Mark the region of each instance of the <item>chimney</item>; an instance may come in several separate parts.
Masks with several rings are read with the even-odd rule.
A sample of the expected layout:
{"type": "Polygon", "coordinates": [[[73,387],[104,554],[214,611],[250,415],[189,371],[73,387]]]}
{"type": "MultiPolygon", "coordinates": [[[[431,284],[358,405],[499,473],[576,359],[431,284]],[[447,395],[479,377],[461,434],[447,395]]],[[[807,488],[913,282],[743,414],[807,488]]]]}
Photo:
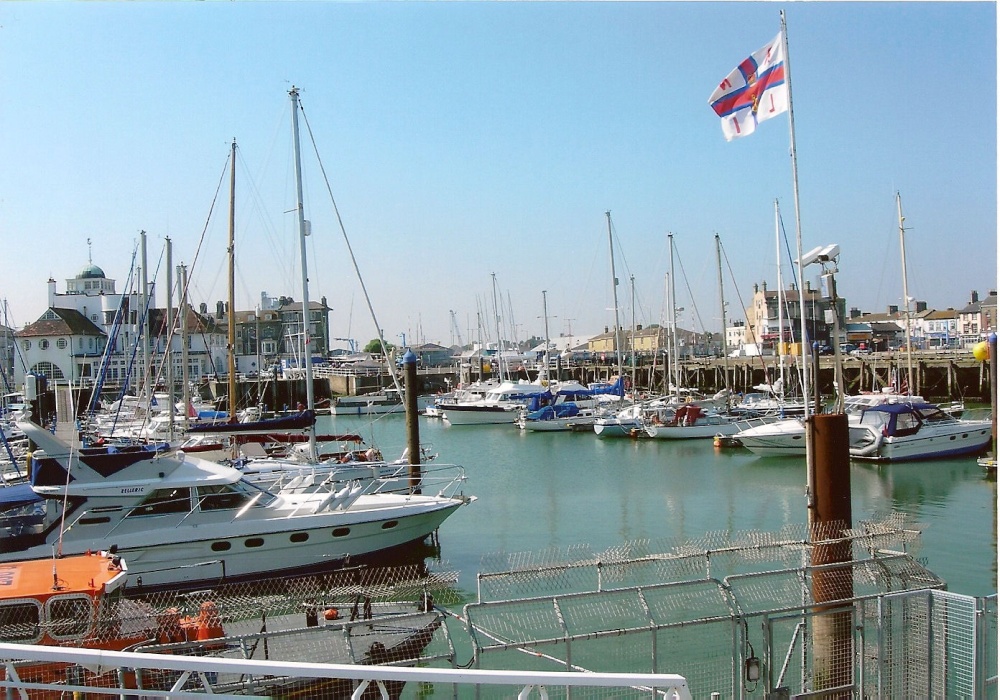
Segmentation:
{"type": "Polygon", "coordinates": [[[894,315],[899,313],[899,307],[896,305],[889,305],[888,308],[888,314],[890,315],[894,315]]]}
{"type": "Polygon", "coordinates": [[[202,302],[199,306],[199,312],[203,315],[207,315],[207,311],[208,307],[207,308],[207,303],[202,302]]]}
{"type": "Polygon", "coordinates": [[[765,293],[767,290],[767,284],[766,280],[762,282],[762,289],[765,293]]]}
{"type": "Polygon", "coordinates": [[[216,311],[216,315],[217,319],[222,319],[224,316],[225,306],[224,302],[220,300],[221,301],[217,301],[216,311]]]}
{"type": "Polygon", "coordinates": [[[857,307],[852,307],[850,310],[849,317],[852,319],[859,318],[861,315],[861,310],[857,307]]]}
{"type": "Polygon", "coordinates": [[[976,290],[972,290],[971,295],[971,303],[973,304],[978,303],[979,299],[978,293],[976,290]]]}
{"type": "Polygon", "coordinates": [[[916,313],[926,312],[927,308],[927,301],[915,301],[915,307],[916,313]]]}
{"type": "Polygon", "coordinates": [[[811,281],[807,280],[804,280],[804,292],[809,295],[812,291],[811,285],[811,281]]]}
{"type": "Polygon", "coordinates": [[[636,332],[638,332],[642,331],[642,325],[640,324],[639,323],[636,327],[636,332]]]}
{"type": "Polygon", "coordinates": [[[757,294],[759,290],[759,285],[756,283],[754,283],[754,293],[757,294]]]}

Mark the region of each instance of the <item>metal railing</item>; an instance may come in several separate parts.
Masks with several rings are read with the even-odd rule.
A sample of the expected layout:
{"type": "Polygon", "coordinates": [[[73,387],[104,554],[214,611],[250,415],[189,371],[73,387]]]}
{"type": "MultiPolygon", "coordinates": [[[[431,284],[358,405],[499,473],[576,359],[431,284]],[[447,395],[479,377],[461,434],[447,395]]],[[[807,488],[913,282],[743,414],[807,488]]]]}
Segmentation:
{"type": "Polygon", "coordinates": [[[439,668],[416,668],[368,665],[324,664],[287,661],[272,661],[100,651],[87,649],[9,644],[0,644],[0,658],[5,659],[4,676],[0,683],[10,697],[29,698],[29,691],[82,693],[89,697],[112,697],[120,695],[135,698],[188,698],[210,693],[215,698],[242,697],[272,697],[242,691],[215,693],[216,678],[222,673],[243,676],[247,690],[260,678],[280,678],[292,683],[301,697],[344,697],[343,690],[331,690],[338,684],[346,683],[352,686],[350,697],[359,698],[373,686],[386,698],[394,685],[410,682],[419,684],[423,696],[431,690],[456,697],[473,691],[487,695],[499,693],[506,697],[528,698],[535,688],[543,699],[556,690],[575,697],[608,697],[614,689],[614,697],[650,697],[674,700],[689,700],[691,695],[684,677],[674,674],[607,673],[587,673],[439,668]],[[42,683],[21,681],[17,663],[71,665],[59,681],[42,683]],[[175,677],[169,687],[150,689],[137,688],[132,680],[143,671],[172,671],[175,677]],[[75,673],[73,669],[96,669],[119,682],[102,685],[87,684],[87,678],[97,674],[75,673]]]}

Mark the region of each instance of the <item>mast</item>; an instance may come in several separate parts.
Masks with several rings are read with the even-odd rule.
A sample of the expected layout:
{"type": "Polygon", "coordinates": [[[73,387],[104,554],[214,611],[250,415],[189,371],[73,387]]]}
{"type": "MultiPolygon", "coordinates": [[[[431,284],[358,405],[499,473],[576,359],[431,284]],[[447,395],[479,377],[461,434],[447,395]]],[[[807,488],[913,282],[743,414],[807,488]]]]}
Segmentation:
{"type": "Polygon", "coordinates": [[[775,230],[778,298],[778,316],[779,338],[778,354],[780,383],[783,399],[785,392],[784,367],[784,305],[783,301],[784,291],[782,275],[781,254],[780,219],[779,204],[775,198],[775,230]]]}
{"type": "Polygon", "coordinates": [[[183,264],[179,266],[178,275],[181,286],[180,311],[180,323],[182,366],[182,394],[184,405],[184,418],[183,425],[186,432],[190,422],[190,390],[188,338],[188,286],[187,267],[183,264]]]}
{"type": "Polygon", "coordinates": [[[672,368],[674,392],[675,397],[679,397],[680,390],[679,381],[679,364],[677,338],[676,299],[674,261],[674,251],[673,234],[668,232],[669,263],[670,269],[670,298],[671,302],[670,311],[670,328],[672,352],[672,368]]]}
{"type": "Polygon", "coordinates": [[[228,396],[229,422],[236,422],[237,389],[235,353],[236,324],[235,311],[235,196],[236,174],[235,168],[236,152],[236,142],[234,138],[231,147],[230,207],[229,214],[229,225],[227,254],[228,258],[228,308],[227,312],[228,324],[228,396]]]}
{"type": "Polygon", "coordinates": [[[166,364],[166,380],[168,399],[168,434],[169,442],[173,441],[175,429],[174,372],[173,362],[172,341],[174,334],[174,313],[172,305],[173,288],[172,263],[172,240],[167,236],[165,240],[166,248],[166,326],[164,355],[166,364]]]}
{"type": "Polygon", "coordinates": [[[545,379],[549,381],[550,355],[550,344],[548,318],[547,305],[547,291],[543,289],[543,311],[544,319],[545,341],[546,343],[544,356],[545,366],[545,379]]]}
{"type": "Polygon", "coordinates": [[[635,319],[635,296],[634,275],[630,275],[631,304],[632,308],[631,313],[630,346],[631,370],[632,379],[631,384],[633,389],[633,393],[637,391],[636,375],[635,340],[635,332],[636,328],[635,319]]]}
{"type": "MultiPolygon", "coordinates": [[[[298,90],[294,85],[289,92],[292,111],[292,127],[296,189],[296,206],[300,245],[302,296],[302,325],[306,379],[307,408],[311,411],[315,409],[315,400],[313,382],[313,373],[310,342],[309,298],[306,237],[308,234],[306,221],[304,217],[303,196],[298,119],[298,90]]],[[[311,423],[309,431],[308,453],[311,460],[316,461],[316,438],[315,423],[311,423]]]]}
{"type": "Polygon", "coordinates": [[[150,412],[150,403],[153,393],[149,387],[150,373],[149,351],[150,345],[148,316],[148,298],[149,290],[148,286],[147,265],[146,233],[143,229],[140,233],[141,247],[141,257],[142,261],[140,273],[141,289],[140,301],[141,307],[136,317],[142,324],[141,334],[142,342],[142,350],[140,357],[142,368],[140,394],[147,418],[150,412]]]}
{"type": "Polygon", "coordinates": [[[904,218],[901,209],[901,198],[897,190],[896,197],[901,253],[903,293],[906,342],[907,374],[907,394],[912,395],[914,388],[913,380],[911,326],[910,307],[910,297],[908,291],[908,285],[904,228],[904,218]]]}
{"type": "Polygon", "coordinates": [[[495,326],[497,337],[497,363],[500,381],[502,382],[509,378],[509,373],[506,369],[506,364],[503,355],[503,344],[500,325],[500,307],[498,306],[496,282],[496,273],[491,273],[495,326]]]}
{"type": "MultiPolygon", "coordinates": [[[[723,339],[725,339],[726,333],[726,307],[724,297],[724,289],[721,259],[721,242],[719,234],[715,232],[716,255],[718,271],[719,293],[721,311],[722,333],[723,339]]],[[[723,352],[723,364],[726,394],[726,411],[728,412],[730,408],[730,394],[728,368],[728,353],[723,352]]],[[[725,349],[725,342],[723,341],[723,346],[725,349]]]]}
{"type": "Polygon", "coordinates": [[[610,211],[606,211],[610,255],[610,259],[612,282],[614,317],[615,326],[614,331],[614,351],[616,356],[618,373],[619,377],[623,377],[623,366],[621,352],[621,348],[622,344],[620,336],[621,331],[619,319],[619,313],[617,291],[618,279],[616,275],[612,230],[610,211]]]}
{"type": "MultiPolygon", "coordinates": [[[[810,412],[810,381],[808,339],[806,319],[806,308],[803,279],[803,253],[796,145],[795,137],[791,66],[784,10],[780,11],[782,40],[783,44],[787,87],[793,193],[796,233],[796,251],[798,263],[797,276],[800,317],[801,357],[803,384],[804,419],[808,421],[810,412]]],[[[813,430],[807,421],[806,437],[806,494],[808,522],[811,527],[817,519],[815,497],[815,457],[813,447],[813,430]]],[[[839,347],[839,338],[834,338],[835,347],[839,347]]]]}

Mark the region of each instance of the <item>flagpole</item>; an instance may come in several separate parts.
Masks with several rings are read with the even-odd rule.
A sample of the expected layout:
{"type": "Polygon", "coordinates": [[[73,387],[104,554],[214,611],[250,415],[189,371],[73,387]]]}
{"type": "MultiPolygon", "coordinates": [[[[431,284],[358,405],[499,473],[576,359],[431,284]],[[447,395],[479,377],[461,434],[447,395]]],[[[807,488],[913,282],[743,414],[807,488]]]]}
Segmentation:
{"type": "MultiPolygon", "coordinates": [[[[803,385],[803,397],[805,408],[807,482],[806,487],[807,508],[809,524],[813,523],[815,512],[814,494],[815,470],[813,447],[810,425],[810,389],[811,381],[809,363],[810,356],[807,339],[806,306],[804,290],[803,253],[796,147],[790,58],[784,10],[780,10],[780,15],[785,67],[785,77],[787,88],[793,192],[797,255],[798,259],[797,280],[800,309],[800,320],[801,354],[803,385]]],[[[832,342],[839,342],[835,337],[832,342]]]]}

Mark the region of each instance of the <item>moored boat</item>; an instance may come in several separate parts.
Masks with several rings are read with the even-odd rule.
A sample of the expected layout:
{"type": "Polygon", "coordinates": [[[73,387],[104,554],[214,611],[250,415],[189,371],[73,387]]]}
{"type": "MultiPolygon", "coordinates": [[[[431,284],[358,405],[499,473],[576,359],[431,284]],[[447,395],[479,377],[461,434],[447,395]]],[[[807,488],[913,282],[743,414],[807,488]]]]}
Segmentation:
{"type": "Polygon", "coordinates": [[[948,414],[936,405],[923,402],[901,402],[873,406],[863,409],[857,422],[849,426],[850,436],[850,452],[852,457],[880,461],[900,461],[929,459],[980,453],[990,444],[992,437],[992,423],[988,420],[962,420],[948,414]]]}
{"type": "Polygon", "coordinates": [[[45,557],[55,545],[65,554],[79,554],[93,548],[95,542],[114,544],[129,562],[131,580],[146,587],[198,584],[277,573],[326,568],[347,557],[368,554],[425,538],[460,506],[473,500],[457,492],[465,476],[459,476],[428,495],[406,491],[372,493],[356,484],[345,492],[341,482],[305,490],[282,487],[267,488],[254,484],[238,470],[181,453],[163,454],[141,448],[89,448],[76,451],[36,424],[22,423],[21,427],[40,448],[33,454],[31,483],[6,488],[0,516],[0,542],[8,562],[45,557]]]}

